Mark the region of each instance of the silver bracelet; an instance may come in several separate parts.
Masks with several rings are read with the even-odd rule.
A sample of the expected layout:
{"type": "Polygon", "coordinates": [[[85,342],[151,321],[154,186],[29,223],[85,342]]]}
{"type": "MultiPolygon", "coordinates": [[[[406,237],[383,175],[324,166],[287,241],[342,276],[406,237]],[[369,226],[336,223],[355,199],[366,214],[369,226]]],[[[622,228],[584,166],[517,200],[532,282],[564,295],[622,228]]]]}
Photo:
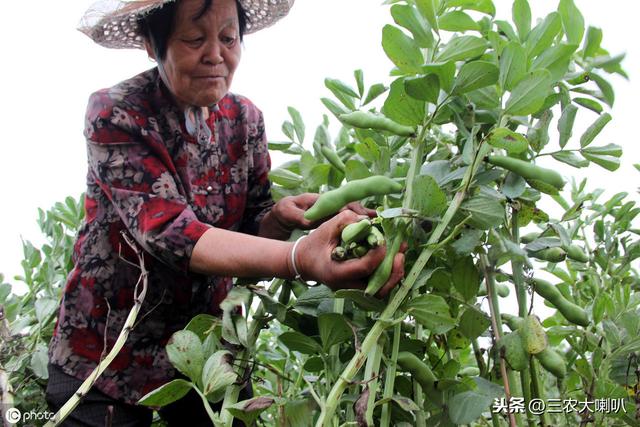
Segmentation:
{"type": "Polygon", "coordinates": [[[295,275],[294,279],[297,280],[302,280],[301,274],[300,273],[296,265],[295,256],[296,249],[298,245],[303,238],[307,237],[307,235],[301,235],[295,242],[292,249],[291,254],[291,262],[295,275]]]}

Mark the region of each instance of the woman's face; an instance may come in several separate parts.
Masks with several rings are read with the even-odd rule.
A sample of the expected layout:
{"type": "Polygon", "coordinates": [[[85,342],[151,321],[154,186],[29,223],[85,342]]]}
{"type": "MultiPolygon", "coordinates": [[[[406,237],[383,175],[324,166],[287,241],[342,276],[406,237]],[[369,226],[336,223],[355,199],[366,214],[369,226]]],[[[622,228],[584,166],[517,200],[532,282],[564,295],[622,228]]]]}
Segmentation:
{"type": "Polygon", "coordinates": [[[210,8],[202,16],[198,17],[203,5],[203,0],[181,0],[178,4],[174,29],[168,40],[166,56],[162,63],[166,76],[165,83],[172,92],[180,106],[193,105],[202,107],[217,103],[227,94],[241,56],[241,48],[236,0],[214,0],[210,8]]]}

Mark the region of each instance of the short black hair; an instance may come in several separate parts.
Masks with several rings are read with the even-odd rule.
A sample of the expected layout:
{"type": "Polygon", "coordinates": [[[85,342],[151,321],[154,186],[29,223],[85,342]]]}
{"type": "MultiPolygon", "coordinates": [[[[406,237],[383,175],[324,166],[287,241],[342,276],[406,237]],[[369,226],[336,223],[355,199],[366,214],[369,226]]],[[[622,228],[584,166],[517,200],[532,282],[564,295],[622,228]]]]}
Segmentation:
{"type": "MultiPolygon", "coordinates": [[[[169,2],[138,19],[138,25],[140,30],[140,34],[149,41],[156,56],[157,60],[164,60],[166,56],[169,38],[173,32],[175,21],[175,17],[179,0],[169,2]]],[[[238,0],[236,0],[236,5],[238,13],[239,29],[239,36],[241,42],[246,31],[248,19],[247,13],[238,0]]],[[[198,19],[204,15],[212,6],[213,0],[204,0],[201,9],[193,19],[198,19]]]]}

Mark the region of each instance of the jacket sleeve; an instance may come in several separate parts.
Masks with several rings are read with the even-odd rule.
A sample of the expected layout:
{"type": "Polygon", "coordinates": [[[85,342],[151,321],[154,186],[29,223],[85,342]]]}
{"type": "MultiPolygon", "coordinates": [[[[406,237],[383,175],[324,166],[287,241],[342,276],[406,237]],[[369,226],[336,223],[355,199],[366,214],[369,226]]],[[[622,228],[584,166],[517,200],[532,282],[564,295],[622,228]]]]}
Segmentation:
{"type": "Polygon", "coordinates": [[[268,177],[271,166],[271,160],[268,150],[268,146],[263,117],[262,112],[252,105],[248,108],[247,117],[249,121],[249,158],[250,166],[249,170],[247,200],[243,220],[239,231],[246,233],[256,235],[258,234],[260,223],[265,215],[270,211],[274,204],[271,192],[271,183],[268,177]]]}
{"type": "Polygon", "coordinates": [[[151,125],[147,125],[143,114],[136,108],[124,102],[115,101],[105,90],[91,95],[86,117],[85,133],[90,177],[95,180],[128,232],[145,251],[174,269],[185,273],[189,272],[189,261],[196,242],[211,226],[198,220],[175,180],[176,172],[171,157],[151,125]]]}

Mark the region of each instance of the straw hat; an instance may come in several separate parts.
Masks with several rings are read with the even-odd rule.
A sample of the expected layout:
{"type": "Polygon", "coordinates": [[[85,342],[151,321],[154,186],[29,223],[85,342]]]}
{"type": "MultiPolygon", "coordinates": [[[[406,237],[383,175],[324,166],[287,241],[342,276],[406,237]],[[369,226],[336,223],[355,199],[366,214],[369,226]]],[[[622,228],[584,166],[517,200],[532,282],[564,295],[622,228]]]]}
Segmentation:
{"type": "MultiPolygon", "coordinates": [[[[140,17],[174,0],[100,0],[89,8],[82,18],[78,29],[100,45],[110,48],[144,48],[143,38],[137,23],[140,17]]],[[[293,4],[294,0],[239,0],[247,15],[248,19],[246,33],[252,33],[271,25],[286,15],[293,4]]]]}

